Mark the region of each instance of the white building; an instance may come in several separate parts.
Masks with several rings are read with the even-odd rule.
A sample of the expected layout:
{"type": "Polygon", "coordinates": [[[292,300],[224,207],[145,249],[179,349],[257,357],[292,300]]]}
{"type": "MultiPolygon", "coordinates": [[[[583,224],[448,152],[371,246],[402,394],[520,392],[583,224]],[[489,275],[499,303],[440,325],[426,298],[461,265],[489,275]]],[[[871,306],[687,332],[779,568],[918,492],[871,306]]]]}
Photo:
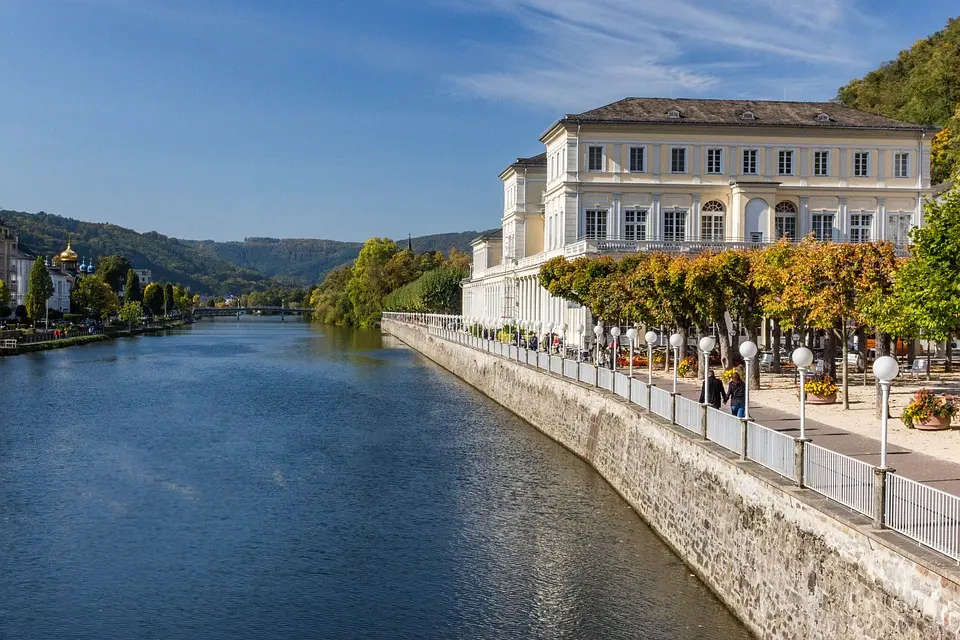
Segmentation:
{"type": "Polygon", "coordinates": [[[141,291],[146,287],[146,285],[152,282],[152,271],[149,269],[133,269],[139,280],[141,291]]]}
{"type": "Polygon", "coordinates": [[[575,326],[591,324],[587,311],[550,296],[538,283],[539,265],[554,256],[618,255],[647,250],[694,252],[703,248],[754,247],[785,237],[797,239],[811,233],[820,240],[860,242],[883,238],[904,246],[911,227],[922,224],[922,200],[930,194],[930,141],[934,130],[830,103],[628,98],[584,113],[568,115],[551,125],[540,138],[546,153],[516,160],[499,175],[505,192],[500,232],[474,240],[472,274],[464,284],[464,315],[567,323],[569,339],[575,326]]]}

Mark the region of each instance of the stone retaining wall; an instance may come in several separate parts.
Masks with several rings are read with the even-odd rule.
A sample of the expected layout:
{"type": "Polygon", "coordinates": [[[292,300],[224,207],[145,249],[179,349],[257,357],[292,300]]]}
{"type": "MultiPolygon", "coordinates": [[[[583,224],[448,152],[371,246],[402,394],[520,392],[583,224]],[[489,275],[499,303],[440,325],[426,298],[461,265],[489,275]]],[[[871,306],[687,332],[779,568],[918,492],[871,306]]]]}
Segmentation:
{"type": "Polygon", "coordinates": [[[891,531],[874,531],[867,520],[750,462],[742,462],[712,443],[695,440],[657,416],[651,416],[609,393],[501,358],[427,335],[424,330],[385,319],[382,328],[497,401],[591,464],[758,637],[782,640],[919,639],[960,637],[960,570],[950,561],[920,548],[891,531]]]}

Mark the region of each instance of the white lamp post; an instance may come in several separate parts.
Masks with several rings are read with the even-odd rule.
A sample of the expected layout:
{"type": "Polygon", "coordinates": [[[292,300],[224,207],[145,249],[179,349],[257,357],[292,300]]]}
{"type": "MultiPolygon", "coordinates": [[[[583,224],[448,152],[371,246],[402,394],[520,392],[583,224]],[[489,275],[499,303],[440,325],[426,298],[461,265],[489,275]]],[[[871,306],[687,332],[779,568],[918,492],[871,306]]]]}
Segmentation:
{"type": "Polygon", "coordinates": [[[637,335],[637,330],[632,327],[627,330],[626,334],[628,338],[629,342],[629,374],[632,379],[633,372],[634,345],[637,335]]]}
{"type": "Polygon", "coordinates": [[[899,365],[894,357],[888,356],[883,356],[877,358],[873,365],[873,371],[881,387],[882,397],[881,448],[880,469],[887,469],[886,457],[887,447],[888,416],[889,412],[888,402],[891,383],[894,378],[899,374],[899,365]]]}
{"type": "Polygon", "coordinates": [[[602,338],[604,331],[602,323],[599,319],[594,327],[593,331],[596,337],[597,352],[596,353],[596,363],[598,367],[600,364],[600,350],[602,338]]]}
{"type": "Polygon", "coordinates": [[[709,356],[715,347],[716,345],[716,339],[711,336],[704,336],[699,342],[699,349],[703,352],[704,364],[703,368],[704,382],[704,403],[709,405],[709,397],[708,376],[707,372],[709,368],[709,356]]]}
{"type": "Polygon", "coordinates": [[[645,333],[645,338],[648,348],[648,385],[652,385],[652,349],[657,340],[657,333],[651,330],[645,333]]]}
{"type": "Polygon", "coordinates": [[[549,321],[544,324],[545,344],[545,352],[550,353],[552,330],[553,332],[554,324],[549,321]]]}
{"type": "Polygon", "coordinates": [[[577,344],[577,357],[578,363],[582,361],[583,336],[585,329],[584,325],[581,324],[577,326],[576,332],[578,337],[577,344]]]}
{"type": "Polygon", "coordinates": [[[674,364],[673,387],[673,393],[677,394],[678,376],[678,367],[680,348],[684,346],[685,340],[684,336],[679,333],[675,333],[670,336],[669,342],[674,349],[674,364]]]}
{"type": "Polygon", "coordinates": [[[750,420],[749,410],[750,384],[752,366],[758,351],[757,345],[753,342],[748,340],[741,344],[739,350],[741,355],[745,361],[745,370],[746,378],[745,385],[744,408],[744,419],[750,420]]]}
{"type": "Polygon", "coordinates": [[[611,328],[610,332],[612,339],[613,349],[612,347],[611,367],[613,371],[616,371],[616,359],[618,354],[619,342],[619,337],[621,333],[619,326],[615,325],[611,328]]]}
{"type": "Polygon", "coordinates": [[[793,351],[792,358],[793,363],[797,366],[800,378],[800,438],[805,440],[805,384],[807,369],[813,361],[813,353],[807,347],[799,347],[793,351]]]}
{"type": "Polygon", "coordinates": [[[560,340],[560,345],[558,345],[558,351],[560,356],[564,358],[564,354],[566,345],[566,332],[568,327],[565,322],[560,322],[555,328],[560,340]]]}

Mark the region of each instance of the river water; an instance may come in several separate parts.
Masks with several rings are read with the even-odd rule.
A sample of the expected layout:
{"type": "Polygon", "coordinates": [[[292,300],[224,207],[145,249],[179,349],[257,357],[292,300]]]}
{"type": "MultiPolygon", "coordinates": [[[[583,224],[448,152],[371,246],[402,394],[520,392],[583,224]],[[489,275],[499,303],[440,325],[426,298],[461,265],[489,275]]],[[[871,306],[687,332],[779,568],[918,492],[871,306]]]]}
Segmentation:
{"type": "Polygon", "coordinates": [[[183,331],[0,359],[0,638],[165,638],[417,638],[748,639],[745,629],[586,464],[489,399],[389,337],[266,318],[204,320],[183,331]]]}

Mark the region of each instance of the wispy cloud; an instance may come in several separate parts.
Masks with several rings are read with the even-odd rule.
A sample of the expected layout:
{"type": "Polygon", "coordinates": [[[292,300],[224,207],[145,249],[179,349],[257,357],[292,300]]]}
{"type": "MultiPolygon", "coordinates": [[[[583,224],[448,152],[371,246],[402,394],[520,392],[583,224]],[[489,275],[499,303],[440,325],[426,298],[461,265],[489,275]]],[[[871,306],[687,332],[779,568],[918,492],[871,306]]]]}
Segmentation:
{"type": "MultiPolygon", "coordinates": [[[[754,77],[776,77],[772,86],[810,85],[809,76],[828,70],[844,78],[864,63],[862,39],[846,36],[867,20],[847,0],[721,0],[469,0],[469,11],[485,10],[513,22],[530,35],[528,43],[508,47],[509,57],[499,62],[503,67],[452,75],[452,84],[459,89],[492,100],[544,105],[568,109],[591,106],[628,95],[699,95],[708,92],[735,95],[751,87],[754,77]]],[[[458,0],[434,0],[455,8],[458,0]]],[[[822,78],[819,82],[833,85],[835,80],[822,78]]]]}

